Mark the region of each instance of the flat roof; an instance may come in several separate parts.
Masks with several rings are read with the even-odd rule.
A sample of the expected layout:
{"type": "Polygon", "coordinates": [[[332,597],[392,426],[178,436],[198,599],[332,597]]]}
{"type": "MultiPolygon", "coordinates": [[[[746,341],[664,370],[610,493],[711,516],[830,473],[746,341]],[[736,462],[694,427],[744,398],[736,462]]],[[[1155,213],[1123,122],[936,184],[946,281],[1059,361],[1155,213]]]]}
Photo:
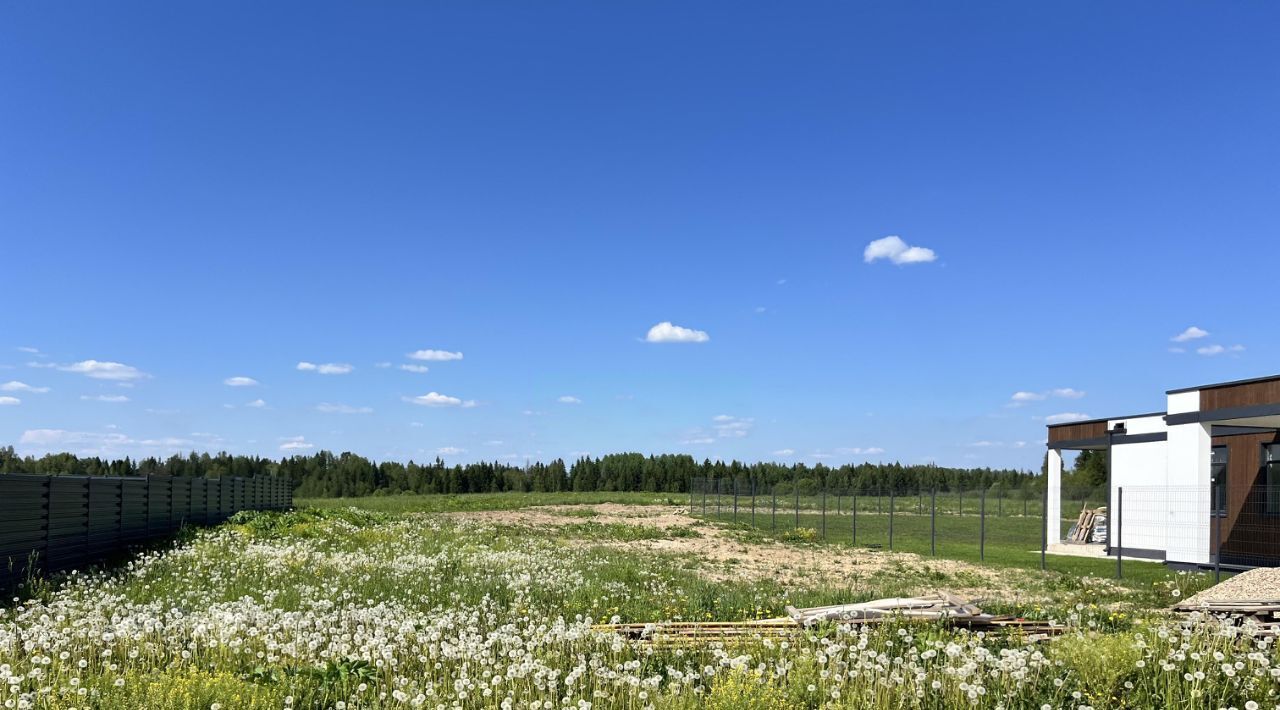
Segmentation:
{"type": "Polygon", "coordinates": [[[1268,381],[1280,379],[1280,374],[1274,375],[1208,384],[1197,386],[1180,388],[1166,391],[1166,394],[1173,394],[1238,385],[1268,381]]]}
{"type": "Polygon", "coordinates": [[[1049,428],[1091,423],[1104,422],[1114,420],[1120,420],[1135,419],[1158,416],[1164,416],[1168,413],[1162,410],[1158,412],[1154,412],[1139,414],[1115,416],[1099,418],[1095,418],[1057,423],[1047,425],[1049,428]]]}

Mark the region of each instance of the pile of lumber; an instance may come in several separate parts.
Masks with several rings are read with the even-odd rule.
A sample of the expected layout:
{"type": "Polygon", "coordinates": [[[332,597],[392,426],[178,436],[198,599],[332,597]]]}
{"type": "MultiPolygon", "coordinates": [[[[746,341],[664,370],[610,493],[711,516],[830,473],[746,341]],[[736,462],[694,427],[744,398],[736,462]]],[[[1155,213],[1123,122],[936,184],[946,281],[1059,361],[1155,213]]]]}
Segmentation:
{"type": "Polygon", "coordinates": [[[1065,542],[1072,543],[1105,543],[1107,534],[1107,507],[1100,507],[1096,509],[1083,508],[1076,522],[1068,531],[1065,542]]]}
{"type": "Polygon", "coordinates": [[[787,617],[737,622],[675,622],[596,625],[596,630],[616,633],[630,639],[644,641],[663,647],[683,647],[704,645],[710,642],[749,642],[764,639],[788,639],[801,635],[808,628],[822,623],[847,627],[898,621],[934,622],[989,633],[1015,633],[1024,635],[1030,640],[1040,640],[1065,631],[1065,627],[1048,622],[987,614],[971,603],[945,592],[920,597],[882,599],[863,603],[799,609],[787,606],[787,617]]]}
{"type": "Polygon", "coordinates": [[[1250,622],[1259,625],[1265,631],[1280,635],[1280,569],[1270,568],[1258,568],[1241,573],[1172,606],[1173,611],[1185,613],[1199,612],[1241,623],[1250,622]]]}

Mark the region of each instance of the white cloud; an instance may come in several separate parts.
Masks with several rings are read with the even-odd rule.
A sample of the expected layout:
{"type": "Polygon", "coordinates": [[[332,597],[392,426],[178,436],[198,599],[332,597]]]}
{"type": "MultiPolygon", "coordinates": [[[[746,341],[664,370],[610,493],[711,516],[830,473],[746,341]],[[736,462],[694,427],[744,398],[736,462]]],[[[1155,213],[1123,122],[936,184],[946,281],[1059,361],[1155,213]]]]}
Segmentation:
{"type": "Polygon", "coordinates": [[[279,450],[284,451],[306,450],[314,448],[314,444],[307,442],[304,436],[298,436],[294,437],[287,437],[280,440],[284,442],[279,445],[279,450]]]}
{"type": "Polygon", "coordinates": [[[1046,395],[1042,393],[1025,391],[1019,391],[1012,394],[1010,401],[1011,405],[1018,406],[1035,401],[1040,401],[1046,399],[1046,395]]]}
{"type": "Polygon", "coordinates": [[[425,361],[434,361],[439,362],[461,360],[465,357],[462,352],[454,352],[441,350],[427,349],[412,352],[406,355],[411,359],[425,361]]]}
{"type": "Polygon", "coordinates": [[[0,385],[0,391],[17,392],[44,393],[49,392],[51,388],[45,387],[35,387],[20,381],[10,381],[0,385]]]}
{"type": "Polygon", "coordinates": [[[712,427],[718,438],[743,438],[747,436],[754,424],[754,418],[740,418],[729,415],[717,415],[714,419],[712,427]]]}
{"type": "Polygon", "coordinates": [[[33,361],[28,361],[25,366],[32,368],[45,369],[56,369],[59,367],[56,363],[33,361]]]}
{"type": "Polygon", "coordinates": [[[1237,353],[1245,350],[1244,345],[1233,345],[1229,347],[1225,347],[1219,344],[1208,345],[1196,349],[1196,353],[1205,356],[1213,356],[1223,354],[1228,352],[1237,353]]]}
{"type": "Polygon", "coordinates": [[[582,400],[576,396],[568,395],[564,395],[557,398],[557,402],[564,404],[582,404],[582,400]]]}
{"type": "Polygon", "coordinates": [[[405,371],[419,374],[423,374],[429,372],[429,367],[425,365],[413,364],[401,364],[398,369],[405,371]]]}
{"type": "Polygon", "coordinates": [[[1186,349],[1182,347],[1178,347],[1174,346],[1175,347],[1168,347],[1168,351],[1172,353],[1185,353],[1186,349]]]}
{"type": "Polygon", "coordinates": [[[379,362],[374,365],[376,368],[385,369],[392,367],[392,363],[384,361],[385,362],[379,362]]]}
{"type": "Polygon", "coordinates": [[[319,364],[303,361],[297,364],[296,369],[300,371],[314,372],[325,375],[337,375],[350,373],[354,368],[352,365],[344,363],[327,363],[319,364]]]}
{"type": "Polygon", "coordinates": [[[259,384],[259,382],[251,377],[243,376],[233,376],[224,380],[224,385],[235,387],[242,387],[255,386],[259,384]]]}
{"type": "Polygon", "coordinates": [[[1069,387],[1067,388],[1057,388],[1044,392],[1020,391],[1013,393],[1007,406],[1012,407],[1019,407],[1034,402],[1046,400],[1050,397],[1070,399],[1079,399],[1084,397],[1086,393],[1069,387]]]}
{"type": "Polygon", "coordinates": [[[267,403],[262,399],[260,398],[247,403],[244,406],[251,408],[267,408],[267,403]]]}
{"type": "Polygon", "coordinates": [[[316,406],[317,411],[323,413],[352,414],[368,414],[373,412],[372,408],[368,407],[357,407],[344,404],[322,403],[316,406]]]}
{"type": "Polygon", "coordinates": [[[1043,420],[1048,424],[1056,424],[1087,420],[1091,418],[1088,414],[1069,412],[1065,412],[1046,416],[1043,420]]]}
{"type": "Polygon", "coordinates": [[[714,443],[716,439],[709,437],[697,437],[688,439],[681,441],[682,444],[709,444],[714,443]]]}
{"type": "Polygon", "coordinates": [[[927,248],[909,245],[898,236],[888,236],[871,242],[864,249],[864,263],[872,263],[880,259],[888,259],[893,263],[899,265],[931,262],[936,260],[936,255],[934,251],[927,248]]]}
{"type": "Polygon", "coordinates": [[[1174,342],[1184,342],[1209,336],[1209,332],[1195,326],[1190,326],[1179,334],[1170,339],[1174,342]]]}
{"type": "Polygon", "coordinates": [[[466,400],[432,391],[424,395],[412,397],[404,397],[404,401],[423,406],[438,407],[457,407],[468,408],[476,406],[477,403],[473,400],[466,400]]]}
{"type": "Polygon", "coordinates": [[[438,455],[458,455],[466,452],[466,449],[452,446],[444,446],[436,449],[435,453],[438,455]]]}
{"type": "Polygon", "coordinates": [[[790,448],[784,448],[773,452],[772,451],[773,455],[787,457],[791,456],[795,454],[795,450],[790,448]]]}
{"type": "Polygon", "coordinates": [[[655,325],[648,330],[645,340],[651,343],[700,343],[709,341],[709,335],[704,331],[677,326],[668,321],[664,321],[655,325]]]}
{"type": "Polygon", "coordinates": [[[998,447],[1003,445],[999,442],[995,442],[986,440],[980,440],[982,441],[977,441],[970,444],[967,446],[979,448],[998,447]]]}
{"type": "Polygon", "coordinates": [[[501,440],[490,440],[484,442],[484,445],[489,446],[501,446],[505,443],[501,440]]]}
{"type": "Polygon", "coordinates": [[[38,348],[27,346],[19,346],[15,348],[15,350],[26,353],[31,354],[39,354],[40,352],[38,348]]]}
{"type": "Polygon", "coordinates": [[[0,396],[0,406],[15,406],[21,404],[21,400],[18,398],[10,396],[0,396]]]}
{"type": "Polygon", "coordinates": [[[122,395],[99,395],[95,396],[87,395],[81,395],[80,400],[114,403],[118,403],[129,402],[129,397],[122,395]]]}
{"type": "Polygon", "coordinates": [[[810,457],[816,459],[825,459],[832,458],[834,455],[820,452],[816,452],[810,455],[810,457]]]}
{"type": "Polygon", "coordinates": [[[46,451],[72,451],[84,455],[117,456],[132,452],[151,454],[163,452],[175,452],[196,446],[198,442],[182,437],[165,437],[136,439],[115,430],[115,426],[108,426],[109,432],[83,432],[58,429],[33,429],[24,431],[19,440],[20,444],[46,451]]]}
{"type": "Polygon", "coordinates": [[[860,447],[854,447],[850,448],[837,448],[836,452],[840,454],[849,455],[877,455],[885,453],[885,449],[878,447],[868,447],[864,448],[860,447]]]}
{"type": "Polygon", "coordinates": [[[63,366],[58,366],[58,370],[82,374],[92,378],[99,379],[121,381],[130,381],[151,377],[134,367],[117,362],[99,361],[90,359],[63,366]]]}

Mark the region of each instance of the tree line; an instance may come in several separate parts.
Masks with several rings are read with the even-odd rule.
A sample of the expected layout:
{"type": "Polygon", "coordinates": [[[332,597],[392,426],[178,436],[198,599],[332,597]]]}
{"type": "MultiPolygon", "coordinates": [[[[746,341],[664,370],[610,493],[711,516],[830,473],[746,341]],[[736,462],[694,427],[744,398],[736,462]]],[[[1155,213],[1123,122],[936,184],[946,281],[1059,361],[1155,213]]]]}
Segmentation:
{"type": "MultiPolygon", "coordinates": [[[[830,466],[822,465],[701,461],[684,454],[648,455],[629,453],[580,458],[567,465],[564,459],[521,465],[495,461],[448,465],[439,457],[430,463],[377,461],[349,452],[338,454],[326,451],[277,459],[221,453],[193,453],[166,458],[108,459],[60,453],[38,457],[17,455],[12,447],[0,447],[0,473],[106,476],[281,476],[291,481],[296,497],[351,497],[373,495],[498,492],[621,491],[687,493],[698,479],[737,480],[742,490],[753,483],[758,491],[813,493],[822,490],[894,491],[902,494],[935,488],[941,492],[986,490],[1003,495],[1032,497],[1043,491],[1043,477],[1029,471],[1011,469],[963,468],[887,463],[830,466]]],[[[1092,487],[1105,482],[1105,468],[1099,480],[1096,460],[1090,460],[1063,478],[1065,486],[1092,487]]]]}

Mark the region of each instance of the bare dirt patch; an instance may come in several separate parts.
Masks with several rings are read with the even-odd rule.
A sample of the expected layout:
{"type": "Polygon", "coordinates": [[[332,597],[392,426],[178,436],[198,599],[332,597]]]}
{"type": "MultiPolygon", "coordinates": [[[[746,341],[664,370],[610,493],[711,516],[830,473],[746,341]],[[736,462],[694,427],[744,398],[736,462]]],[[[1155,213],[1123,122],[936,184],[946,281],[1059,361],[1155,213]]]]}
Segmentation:
{"type": "Polygon", "coordinates": [[[615,547],[631,551],[646,550],[696,558],[696,572],[712,580],[775,580],[786,586],[829,584],[857,587],[859,583],[883,574],[918,575],[933,573],[966,579],[966,583],[952,591],[978,596],[997,594],[1009,588],[1002,574],[992,569],[953,560],[927,559],[914,554],[841,547],[785,543],[773,541],[747,542],[736,538],[730,531],[686,514],[681,506],[599,504],[543,506],[514,510],[447,513],[447,517],[460,520],[546,529],[591,523],[644,526],[662,529],[691,528],[700,535],[623,542],[575,541],[585,546],[615,547]]]}

